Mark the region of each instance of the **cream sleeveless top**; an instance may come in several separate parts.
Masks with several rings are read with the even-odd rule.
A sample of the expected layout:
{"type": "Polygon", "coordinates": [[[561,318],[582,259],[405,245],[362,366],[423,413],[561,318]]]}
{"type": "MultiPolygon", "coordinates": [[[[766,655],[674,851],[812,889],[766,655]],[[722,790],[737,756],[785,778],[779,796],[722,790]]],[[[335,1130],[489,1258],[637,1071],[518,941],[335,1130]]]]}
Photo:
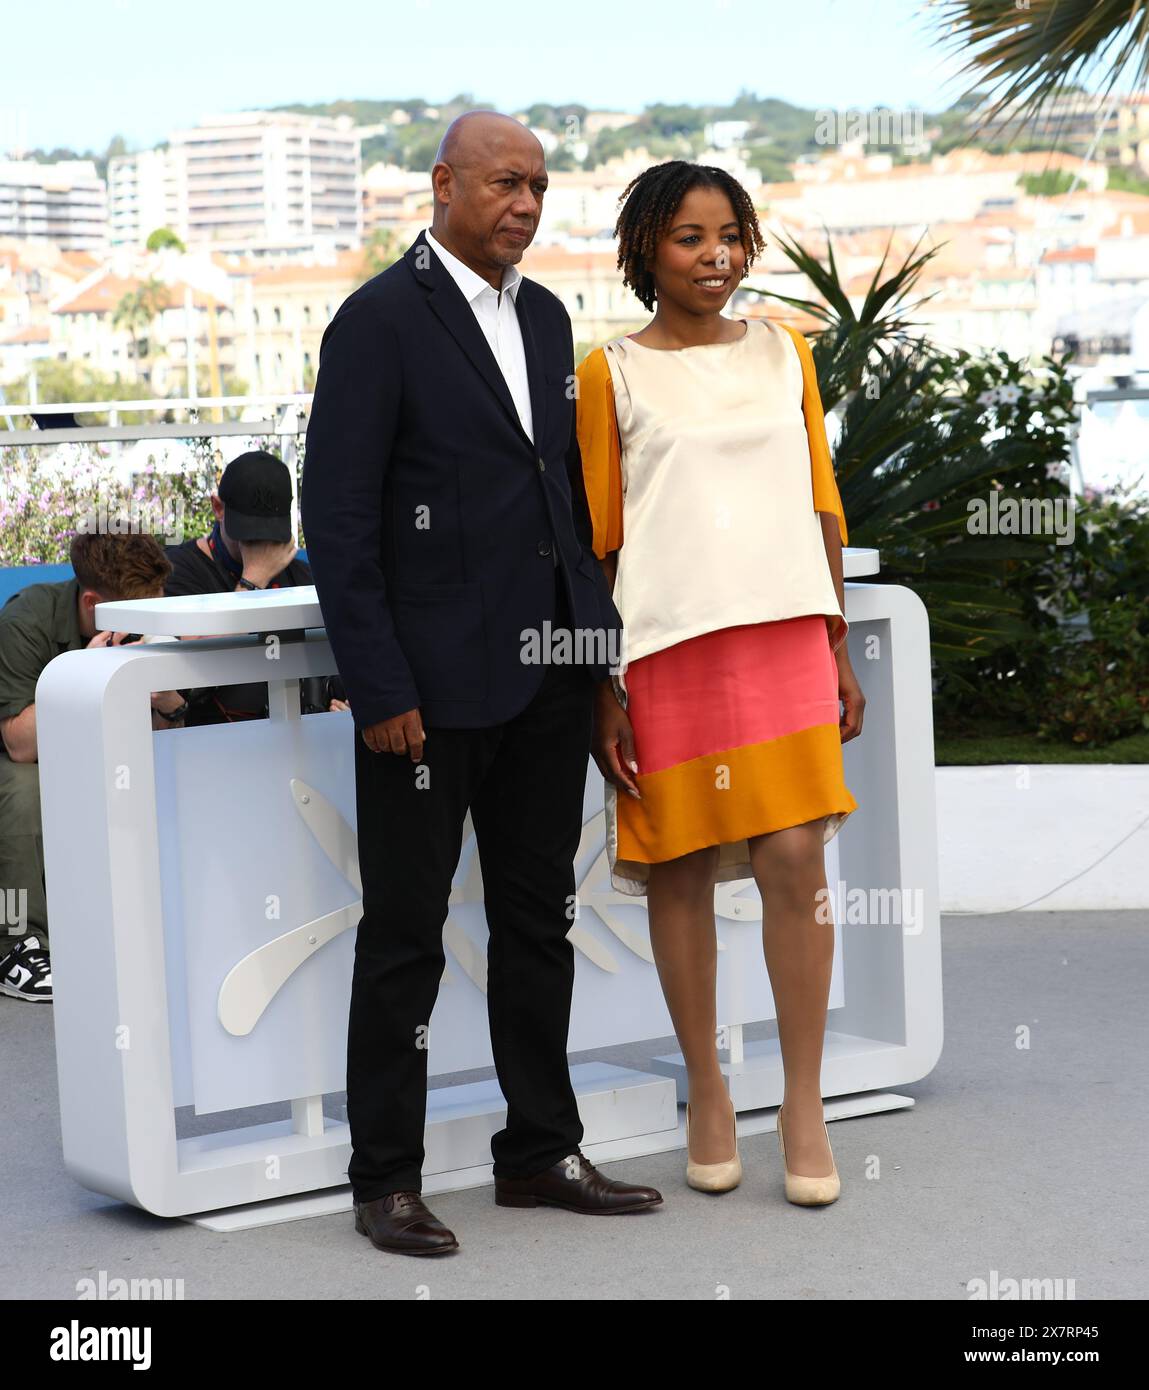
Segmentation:
{"type": "Polygon", "coordinates": [[[669,350],[651,349],[622,336],[602,348],[609,369],[620,454],[623,542],[619,548],[614,600],[627,630],[622,666],[682,641],[721,628],[815,614],[838,615],[835,648],[849,630],[834,587],[816,508],[837,511],[843,541],[845,524],[826,445],[823,416],[809,407],[812,359],[806,371],[793,331],[764,319],[747,321],[744,336],[731,342],[669,350]]]}

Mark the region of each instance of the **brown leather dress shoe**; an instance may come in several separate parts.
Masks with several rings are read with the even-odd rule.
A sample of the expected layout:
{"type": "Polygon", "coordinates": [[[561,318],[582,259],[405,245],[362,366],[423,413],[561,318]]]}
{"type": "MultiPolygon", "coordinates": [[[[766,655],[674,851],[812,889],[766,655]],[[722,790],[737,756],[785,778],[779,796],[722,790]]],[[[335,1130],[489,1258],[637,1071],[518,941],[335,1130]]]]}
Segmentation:
{"type": "Polygon", "coordinates": [[[380,1198],[362,1203],[354,1202],[355,1229],[368,1237],[377,1249],[410,1255],[435,1255],[457,1250],[458,1243],[453,1233],[434,1217],[422,1201],[420,1192],[406,1191],[387,1194],[380,1198]]]}
{"type": "Polygon", "coordinates": [[[650,1187],[630,1185],[607,1178],[580,1152],[576,1151],[543,1172],[527,1178],[495,1178],[495,1204],[513,1207],[533,1207],[540,1204],[562,1207],[585,1214],[616,1214],[641,1210],[661,1205],[663,1198],[658,1191],[650,1187]]]}

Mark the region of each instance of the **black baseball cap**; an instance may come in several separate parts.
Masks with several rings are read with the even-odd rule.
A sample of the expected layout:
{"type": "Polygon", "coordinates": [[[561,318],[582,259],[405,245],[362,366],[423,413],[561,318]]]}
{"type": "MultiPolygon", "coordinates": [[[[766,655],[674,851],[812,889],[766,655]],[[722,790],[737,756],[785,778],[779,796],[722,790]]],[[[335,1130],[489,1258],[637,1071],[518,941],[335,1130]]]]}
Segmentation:
{"type": "Polygon", "coordinates": [[[238,456],[227,464],[220,480],[218,494],[224,506],[223,525],[233,540],[267,540],[285,542],[292,539],[291,510],[292,492],[289,468],[279,457],[264,451],[250,451],[238,456]]]}

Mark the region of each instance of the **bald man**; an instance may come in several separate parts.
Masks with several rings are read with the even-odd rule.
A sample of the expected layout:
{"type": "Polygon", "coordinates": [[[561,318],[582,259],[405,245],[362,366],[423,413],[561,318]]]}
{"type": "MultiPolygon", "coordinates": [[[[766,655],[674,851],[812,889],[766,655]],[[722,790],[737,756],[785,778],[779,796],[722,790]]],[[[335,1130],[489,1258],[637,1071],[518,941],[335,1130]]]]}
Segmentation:
{"type": "Polygon", "coordinates": [[[458,1249],[457,1239],[422,1203],[428,1029],[445,963],[442,932],[469,809],[481,864],[488,929],[487,1002],[493,1058],[507,1107],[505,1126],[491,1137],[496,1203],[506,1206],[552,1205],[594,1214],[630,1212],[662,1203],[657,1190],[609,1180],[580,1153],[582,1130],[566,1057],[573,977],[574,857],[580,838],[595,685],[617,667],[621,621],[594,557],[575,428],[571,321],[560,300],[516,269],[538,226],[547,180],[543,148],[521,123],[494,112],[471,112],[450,124],[432,167],[433,221],[401,258],[346,299],[323,335],[300,500],[308,553],[328,633],[354,718],[358,839],[363,888],[349,1019],[347,1085],[356,1227],[380,1249],[424,1256],[458,1249]],[[565,662],[546,637],[574,629],[565,662]]]}

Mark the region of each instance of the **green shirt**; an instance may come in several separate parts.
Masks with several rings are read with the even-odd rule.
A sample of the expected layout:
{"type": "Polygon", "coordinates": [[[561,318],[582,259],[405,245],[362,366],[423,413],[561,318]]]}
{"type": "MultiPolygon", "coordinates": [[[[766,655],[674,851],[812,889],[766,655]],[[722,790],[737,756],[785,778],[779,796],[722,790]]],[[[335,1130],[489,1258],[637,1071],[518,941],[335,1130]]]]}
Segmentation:
{"type": "MultiPolygon", "coordinates": [[[[35,702],[36,681],[47,664],[61,653],[85,647],[87,643],[80,630],[78,610],[79,582],[74,578],[66,581],[32,584],[12,595],[0,610],[0,720],[16,715],[35,702]]],[[[7,755],[0,739],[0,751],[7,755]]]]}

